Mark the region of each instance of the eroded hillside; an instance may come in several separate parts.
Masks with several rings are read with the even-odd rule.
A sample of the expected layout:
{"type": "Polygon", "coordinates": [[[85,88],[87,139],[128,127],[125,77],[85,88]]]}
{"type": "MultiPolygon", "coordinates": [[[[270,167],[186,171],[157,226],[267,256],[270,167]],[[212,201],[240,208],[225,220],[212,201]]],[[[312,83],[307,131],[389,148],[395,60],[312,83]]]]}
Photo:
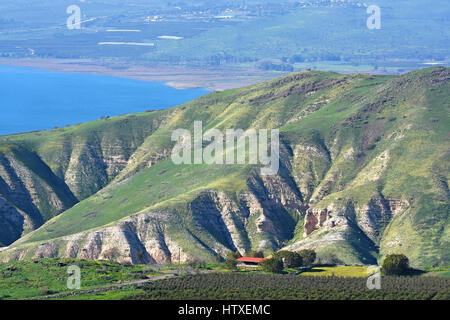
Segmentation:
{"type": "Polygon", "coordinates": [[[310,71],[298,73],[258,85],[208,95],[173,109],[104,120],[54,132],[33,133],[0,138],[1,155],[9,164],[20,163],[21,169],[14,176],[4,160],[0,177],[10,188],[0,188],[0,226],[5,237],[0,240],[5,245],[26,234],[0,254],[2,260],[57,256],[147,263],[198,260],[212,261],[224,256],[230,250],[238,250],[243,254],[251,249],[264,250],[267,254],[284,247],[294,250],[315,248],[321,261],[372,264],[390,252],[406,253],[414,266],[449,264],[450,259],[448,214],[450,210],[449,172],[450,136],[449,125],[450,97],[449,68],[430,68],[395,77],[348,75],[310,71]],[[172,149],[171,132],[178,128],[192,129],[195,120],[203,122],[203,130],[216,128],[224,132],[229,128],[280,129],[280,169],[277,176],[262,176],[256,165],[175,165],[169,157],[172,149]],[[14,147],[32,154],[40,166],[28,164],[13,152],[14,147]],[[34,232],[27,233],[49,219],[46,223],[34,232]],[[12,181],[22,187],[11,187],[12,181]]]}

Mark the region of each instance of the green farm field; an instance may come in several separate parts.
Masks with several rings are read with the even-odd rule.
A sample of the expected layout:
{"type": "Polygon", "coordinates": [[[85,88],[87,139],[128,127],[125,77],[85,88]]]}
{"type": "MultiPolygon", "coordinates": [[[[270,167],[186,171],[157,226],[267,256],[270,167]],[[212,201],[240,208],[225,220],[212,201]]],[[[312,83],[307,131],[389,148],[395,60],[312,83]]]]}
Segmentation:
{"type": "Polygon", "coordinates": [[[297,274],[288,269],[282,274],[274,274],[256,270],[250,272],[244,270],[231,272],[225,269],[222,264],[201,265],[192,267],[172,265],[163,265],[156,267],[141,265],[122,265],[107,261],[97,261],[66,259],[46,259],[18,262],[0,263],[0,300],[31,299],[58,300],[109,300],[132,299],[279,299],[432,299],[449,299],[450,268],[442,267],[438,270],[432,269],[420,275],[404,277],[382,277],[382,290],[368,290],[365,286],[368,275],[368,268],[364,266],[318,266],[297,274]],[[67,289],[67,267],[76,264],[81,270],[81,288],[77,290],[67,289]]]}

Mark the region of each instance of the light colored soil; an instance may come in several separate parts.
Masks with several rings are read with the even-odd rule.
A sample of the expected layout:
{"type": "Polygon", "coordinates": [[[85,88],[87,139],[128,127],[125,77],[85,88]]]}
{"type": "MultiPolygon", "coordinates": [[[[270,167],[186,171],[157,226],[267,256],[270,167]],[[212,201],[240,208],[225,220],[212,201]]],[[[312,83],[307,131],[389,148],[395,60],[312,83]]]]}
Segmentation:
{"type": "Polygon", "coordinates": [[[277,77],[283,74],[278,72],[265,72],[255,69],[232,68],[234,67],[210,69],[201,69],[187,68],[175,66],[154,66],[135,65],[120,63],[103,63],[96,61],[85,59],[43,59],[39,58],[27,59],[16,59],[0,58],[0,65],[17,66],[45,69],[50,71],[80,73],[98,74],[143,80],[154,82],[164,82],[168,85],[178,89],[195,88],[203,88],[213,91],[220,91],[235,88],[242,87],[277,77]]]}

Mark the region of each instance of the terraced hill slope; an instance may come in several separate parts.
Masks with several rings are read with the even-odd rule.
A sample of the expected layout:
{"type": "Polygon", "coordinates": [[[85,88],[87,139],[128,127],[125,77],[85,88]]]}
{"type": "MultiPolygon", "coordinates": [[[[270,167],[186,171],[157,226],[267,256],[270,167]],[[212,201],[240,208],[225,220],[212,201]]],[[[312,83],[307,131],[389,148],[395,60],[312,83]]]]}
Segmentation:
{"type": "Polygon", "coordinates": [[[265,83],[245,88],[210,94],[173,109],[119,117],[55,131],[0,137],[0,179],[0,243],[11,246],[0,253],[0,259],[6,260],[56,256],[112,260],[135,263],[175,262],[195,260],[214,261],[233,249],[244,253],[252,249],[264,250],[267,254],[281,248],[296,250],[315,247],[321,261],[372,264],[390,252],[406,253],[414,266],[448,265],[450,261],[448,216],[450,211],[449,171],[450,145],[450,68],[430,68],[399,76],[345,75],[312,71],[297,73],[265,83]],[[194,120],[203,121],[203,130],[216,128],[224,132],[229,128],[280,129],[280,170],[277,176],[262,176],[257,165],[175,165],[169,157],[174,144],[171,140],[172,130],[179,128],[193,129],[194,120]]]}

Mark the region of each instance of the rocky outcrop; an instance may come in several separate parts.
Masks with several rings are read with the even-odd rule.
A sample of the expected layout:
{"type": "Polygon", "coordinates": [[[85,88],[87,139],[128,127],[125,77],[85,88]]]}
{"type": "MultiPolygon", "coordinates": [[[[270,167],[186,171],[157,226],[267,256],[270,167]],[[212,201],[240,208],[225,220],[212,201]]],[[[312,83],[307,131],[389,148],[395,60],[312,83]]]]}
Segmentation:
{"type": "Polygon", "coordinates": [[[345,205],[337,204],[331,204],[324,208],[311,208],[307,210],[304,221],[304,229],[303,238],[308,236],[317,230],[321,232],[331,231],[335,228],[346,226],[354,219],[352,210],[354,210],[350,204],[345,205]]]}
{"type": "Polygon", "coordinates": [[[172,224],[171,219],[178,219],[169,213],[157,212],[146,212],[141,214],[134,215],[112,226],[104,227],[96,230],[76,234],[52,240],[22,249],[13,250],[1,258],[5,261],[18,260],[25,258],[36,258],[61,257],[96,260],[111,260],[123,263],[141,264],[146,263],[159,263],[188,262],[196,258],[187,253],[185,248],[175,240],[169,237],[164,230],[172,224]]]}
{"type": "Polygon", "coordinates": [[[392,78],[363,75],[348,76],[306,72],[236,91],[209,95],[177,108],[141,115],[118,117],[80,127],[53,131],[37,138],[31,133],[0,141],[0,229],[0,245],[9,245],[12,240],[34,229],[76,202],[74,195],[84,202],[67,212],[63,219],[51,222],[2,251],[0,256],[5,259],[62,256],[91,259],[108,259],[126,263],[186,262],[194,260],[215,261],[231,250],[246,252],[251,249],[262,250],[268,254],[281,248],[291,250],[316,249],[322,262],[327,256],[345,263],[373,263],[387,252],[401,252],[409,256],[413,265],[448,264],[448,154],[444,95],[449,77],[449,69],[423,70],[392,78]],[[277,176],[261,176],[258,165],[216,166],[212,169],[185,165],[174,168],[167,160],[172,149],[171,132],[178,128],[192,128],[194,119],[202,119],[205,128],[280,128],[280,168],[277,176]],[[99,213],[88,222],[84,219],[89,212],[99,213]]]}
{"type": "Polygon", "coordinates": [[[317,252],[320,261],[328,263],[335,263],[335,261],[350,263],[362,263],[367,264],[376,263],[377,254],[377,250],[376,246],[370,238],[362,231],[357,222],[355,210],[351,202],[346,204],[340,203],[332,203],[323,208],[312,208],[308,210],[305,216],[303,228],[304,231],[302,237],[288,245],[283,250],[297,251],[305,249],[313,249],[317,252]]]}
{"type": "Polygon", "coordinates": [[[372,198],[367,205],[356,209],[358,220],[358,224],[370,239],[371,239],[378,244],[385,229],[393,217],[402,213],[409,207],[409,202],[401,199],[386,199],[382,196],[377,198],[372,198]]]}
{"type": "Polygon", "coordinates": [[[184,213],[182,218],[177,214],[166,212],[148,212],[134,215],[113,225],[52,240],[38,245],[10,251],[4,256],[4,260],[19,259],[27,257],[33,258],[52,257],[56,256],[87,259],[106,259],[126,263],[156,263],[187,262],[213,256],[225,257],[227,252],[237,250],[243,254],[252,249],[263,250],[269,252],[281,248],[285,242],[291,238],[297,222],[305,212],[300,193],[285,179],[278,177],[262,177],[254,175],[248,182],[251,190],[242,192],[234,196],[222,191],[210,190],[199,194],[189,205],[189,214],[184,213]]]}
{"type": "Polygon", "coordinates": [[[355,208],[353,214],[353,206],[348,205],[342,209],[335,210],[333,204],[323,209],[317,208],[311,208],[306,211],[304,222],[304,231],[303,236],[306,237],[315,231],[320,229],[329,231],[346,221],[342,218],[356,218],[356,223],[372,241],[378,243],[381,236],[384,230],[389,223],[393,216],[400,214],[406,210],[409,205],[408,201],[399,199],[386,199],[382,197],[378,198],[372,198],[366,206],[355,208]],[[354,213],[356,216],[352,217],[354,213]]]}
{"type": "MultiPolygon", "coordinates": [[[[106,186],[127,166],[129,158],[151,133],[157,129],[164,113],[158,115],[150,114],[138,117],[133,115],[120,118],[103,120],[95,126],[85,128],[81,126],[71,129],[67,133],[61,132],[45,133],[51,137],[51,143],[42,138],[41,144],[31,145],[24,143],[8,143],[0,145],[0,195],[9,205],[0,205],[0,223],[4,228],[0,228],[4,241],[0,240],[1,244],[8,245],[28,232],[34,230],[51,218],[70,208],[78,202],[90,196],[106,186]],[[20,218],[11,218],[22,216],[23,223],[19,223],[20,218]],[[73,134],[77,129],[81,134],[73,134]]],[[[34,133],[40,137],[43,133],[34,133]]]]}
{"type": "MultiPolygon", "coordinates": [[[[331,217],[328,214],[327,209],[323,209],[325,210],[308,210],[305,216],[304,231],[304,236],[308,236],[310,234],[314,231],[324,226],[325,222],[331,217]]],[[[330,226],[333,227],[333,225],[330,226]]]]}
{"type": "Polygon", "coordinates": [[[244,233],[246,220],[248,217],[247,212],[243,212],[236,202],[231,199],[223,192],[212,191],[203,193],[190,204],[190,209],[192,210],[194,222],[200,228],[207,231],[216,241],[233,251],[239,250],[241,252],[246,252],[248,248],[249,239],[244,233]]]}
{"type": "Polygon", "coordinates": [[[234,251],[238,250],[242,255],[252,249],[267,251],[277,250],[288,240],[292,237],[297,222],[304,214],[304,207],[300,193],[292,182],[279,176],[272,177],[252,175],[248,182],[250,191],[240,193],[233,198],[225,192],[215,191],[204,192],[190,204],[195,223],[203,230],[207,231],[215,240],[230,250],[234,251]]]}

